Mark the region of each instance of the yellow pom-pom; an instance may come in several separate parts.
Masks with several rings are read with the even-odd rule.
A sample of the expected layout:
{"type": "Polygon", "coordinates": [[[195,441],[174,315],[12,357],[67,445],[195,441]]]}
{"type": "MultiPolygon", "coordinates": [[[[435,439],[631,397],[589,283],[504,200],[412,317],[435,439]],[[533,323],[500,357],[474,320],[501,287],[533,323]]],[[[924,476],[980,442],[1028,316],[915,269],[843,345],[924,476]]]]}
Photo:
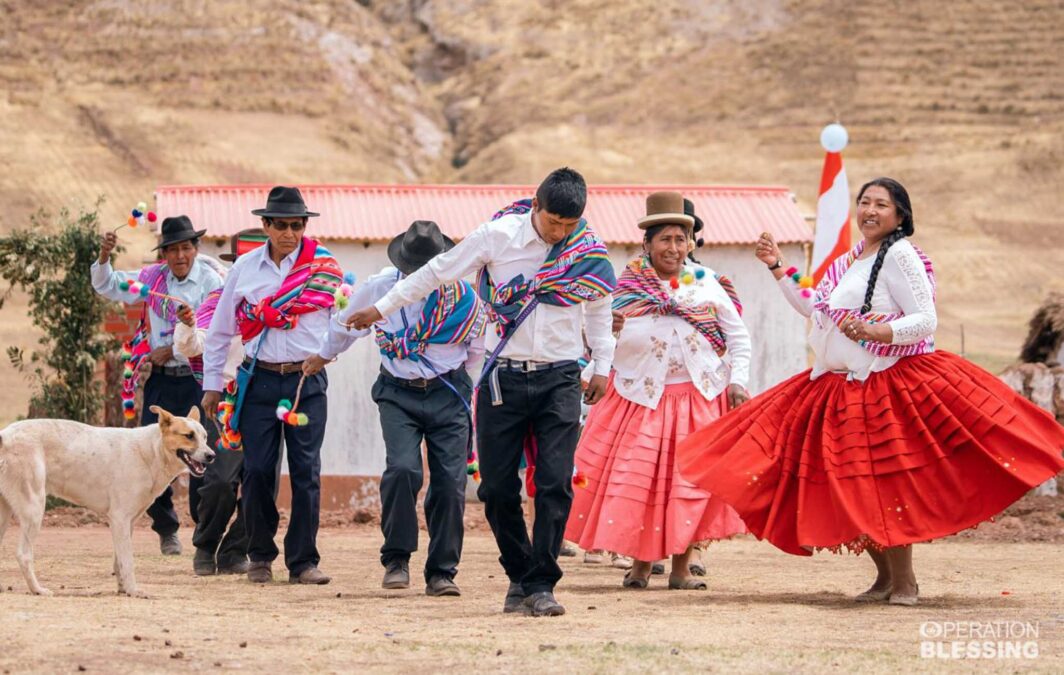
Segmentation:
{"type": "Polygon", "coordinates": [[[682,283],[686,285],[691,285],[694,281],[694,276],[690,273],[684,273],[681,279],[682,283]]]}
{"type": "Polygon", "coordinates": [[[813,281],[812,277],[808,276],[802,276],[798,281],[799,287],[804,288],[811,288],[813,285],[813,281]]]}

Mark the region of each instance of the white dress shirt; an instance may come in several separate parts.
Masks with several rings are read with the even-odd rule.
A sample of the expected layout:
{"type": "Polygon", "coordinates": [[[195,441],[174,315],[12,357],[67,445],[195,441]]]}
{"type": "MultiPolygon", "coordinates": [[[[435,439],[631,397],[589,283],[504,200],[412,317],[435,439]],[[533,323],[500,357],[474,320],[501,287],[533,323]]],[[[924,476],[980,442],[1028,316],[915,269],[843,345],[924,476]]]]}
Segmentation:
{"type": "MultiPolygon", "coordinates": [[[[237,309],[244,300],[254,305],[277,292],[294,265],[301,251],[301,246],[284,258],[279,267],[268,254],[272,246],[268,243],[239,257],[227,275],[224,288],[207,334],[204,355],[204,380],[203,387],[205,391],[222,391],[223,372],[233,336],[240,335],[236,317],[237,309]]],[[[298,316],[297,325],[290,330],[270,329],[244,345],[248,358],[257,355],[260,360],[269,363],[297,362],[319,353],[330,319],[330,311],[316,311],[298,316]]]]}
{"type": "MultiPolygon", "coordinates": [[[[436,256],[415,273],[400,282],[373,306],[386,318],[403,306],[425,297],[436,288],[473,274],[486,266],[495,284],[501,287],[519,275],[530,281],[539,270],[552,247],[539,237],[531,222],[531,213],[508,215],[482,225],[452,249],[436,256]]],[[[595,361],[595,374],[608,375],[613,360],[615,341],[612,335],[611,297],[564,307],[540,303],[510,338],[499,356],[518,361],[553,362],[580,359],[584,352],[582,328],[595,361]]],[[[499,339],[493,327],[487,331],[485,349],[490,353],[498,345],[499,339]]]]}
{"type": "MultiPolygon", "coordinates": [[[[714,307],[719,325],[726,338],[727,350],[723,357],[718,356],[711,343],[688,322],[676,315],[649,315],[627,318],[619,335],[614,363],[615,377],[612,385],[622,397],[655,410],[667,384],[691,382],[707,400],[715,399],[732,383],[747,387],[752,349],[749,333],[733,303],[710,269],[705,268],[705,275],[691,284],[681,284],[678,289],[667,288],[668,294],[682,304],[693,306],[709,304],[714,307]]],[[[693,274],[698,265],[688,264],[684,268],[693,274]]]]}
{"type": "MultiPolygon", "coordinates": [[[[166,278],[167,294],[183,301],[193,308],[198,307],[210,292],[222,286],[222,279],[212,267],[203,262],[198,255],[185,278],[180,280],[169,270],[166,278]]],[[[120,283],[137,281],[140,271],[115,271],[109,262],[101,264],[96,260],[91,267],[91,282],[96,292],[110,300],[130,304],[135,304],[145,301],[138,295],[120,289],[120,283]]],[[[165,318],[158,315],[149,307],[148,313],[149,333],[149,346],[153,349],[173,345],[173,327],[165,318]]],[[[187,358],[175,352],[174,356],[165,365],[171,367],[189,364],[187,358]]]]}
{"type": "MultiPolygon", "coordinates": [[[[871,305],[871,312],[885,314],[903,312],[905,316],[890,322],[893,333],[892,345],[914,344],[933,334],[937,326],[937,316],[932,289],[922,261],[910,242],[904,239],[890,246],[880,270],[871,305]]],[[[798,287],[791,278],[784,276],[778,282],[791,305],[805,316],[815,319],[808,339],[815,356],[810,379],[815,379],[827,372],[845,373],[852,379],[863,381],[872,373],[886,370],[903,357],[874,355],[843,334],[829,317],[813,310],[814,299],[803,297],[798,287]]],[[[860,309],[863,304],[871,270],[876,256],[872,255],[865,259],[855,260],[840,279],[829,299],[830,309],[860,309]]]]}
{"type": "MultiPolygon", "coordinates": [[[[368,306],[384,297],[403,276],[395,267],[390,266],[371,276],[352,294],[348,306],[343,310],[334,314],[325,337],[320,355],[327,360],[332,360],[358,340],[370,334],[372,329],[357,330],[347,328],[344,324],[355,311],[368,306]]],[[[404,379],[433,378],[437,375],[463,367],[472,371],[483,356],[483,337],[457,344],[429,344],[426,348],[424,355],[436,369],[436,374],[422,362],[409,359],[391,359],[381,355],[382,366],[393,376],[404,379]]],[[[424,300],[417,300],[377,324],[390,333],[399,333],[416,324],[425,304],[424,300]],[[406,324],[402,321],[405,313],[406,324]]]]}
{"type": "MultiPolygon", "coordinates": [[[[188,326],[178,320],[174,330],[174,352],[186,358],[201,356],[205,350],[207,329],[188,326]]],[[[223,370],[223,381],[228,382],[235,379],[236,371],[244,359],[244,348],[239,336],[235,336],[231,342],[223,370]]]]}

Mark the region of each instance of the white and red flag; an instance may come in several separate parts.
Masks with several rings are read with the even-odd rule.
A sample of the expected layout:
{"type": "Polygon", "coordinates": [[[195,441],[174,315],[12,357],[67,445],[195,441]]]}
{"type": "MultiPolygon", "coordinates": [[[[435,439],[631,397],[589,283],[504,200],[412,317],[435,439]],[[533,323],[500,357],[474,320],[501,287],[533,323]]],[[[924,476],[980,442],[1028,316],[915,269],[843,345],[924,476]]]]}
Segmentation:
{"type": "Polygon", "coordinates": [[[850,218],[850,197],[847,178],[841,154],[848,141],[848,133],[840,124],[834,123],[825,127],[821,134],[821,143],[826,151],[819,191],[811,268],[811,274],[814,284],[818,284],[826,270],[835,259],[851,249],[850,218]]]}

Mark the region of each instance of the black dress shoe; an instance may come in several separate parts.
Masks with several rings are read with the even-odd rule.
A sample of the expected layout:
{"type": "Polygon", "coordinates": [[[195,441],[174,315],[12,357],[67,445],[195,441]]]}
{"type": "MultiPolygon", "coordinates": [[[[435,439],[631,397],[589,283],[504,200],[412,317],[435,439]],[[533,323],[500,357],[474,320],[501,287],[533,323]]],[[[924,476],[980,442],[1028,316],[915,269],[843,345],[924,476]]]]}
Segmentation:
{"type": "Polygon", "coordinates": [[[408,561],[392,561],[386,566],[386,570],[382,582],[382,588],[387,589],[404,589],[409,588],[410,582],[408,561]]]}
{"type": "Polygon", "coordinates": [[[528,608],[530,615],[535,617],[550,616],[560,616],[565,614],[565,610],[563,606],[557,602],[551,591],[541,591],[532,594],[526,597],[523,604],[528,608]]]}
{"type": "Polygon", "coordinates": [[[209,550],[197,548],[194,555],[193,564],[193,571],[196,576],[211,576],[217,574],[217,569],[214,554],[209,550]]]}
{"type": "Polygon", "coordinates": [[[249,569],[249,563],[246,558],[242,559],[238,558],[234,560],[219,560],[217,567],[217,574],[222,575],[239,575],[246,574],[249,569]]]}
{"type": "Polygon", "coordinates": [[[524,601],[526,596],[520,583],[510,582],[504,603],[504,613],[527,613],[527,609],[524,605],[524,601]]]}
{"type": "Polygon", "coordinates": [[[431,578],[426,585],[426,595],[435,597],[450,596],[461,596],[460,590],[456,583],[451,578],[440,575],[431,578]]]}

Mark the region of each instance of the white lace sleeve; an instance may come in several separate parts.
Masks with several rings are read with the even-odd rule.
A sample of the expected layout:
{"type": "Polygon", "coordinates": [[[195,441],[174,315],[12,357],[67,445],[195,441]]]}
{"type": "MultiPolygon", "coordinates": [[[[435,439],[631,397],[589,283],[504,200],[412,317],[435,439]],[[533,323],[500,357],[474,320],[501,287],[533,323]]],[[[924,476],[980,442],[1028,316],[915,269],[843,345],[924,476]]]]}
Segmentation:
{"type": "Polygon", "coordinates": [[[893,332],[892,344],[901,345],[914,344],[933,334],[937,326],[937,317],[932,289],[922,262],[915,250],[908,242],[900,242],[890,249],[880,273],[894,302],[900,307],[905,316],[889,323],[893,332]]]}
{"type": "Polygon", "coordinates": [[[777,282],[789,304],[804,317],[808,318],[812,316],[813,306],[813,301],[812,297],[805,297],[801,294],[801,290],[793,280],[784,274],[777,282]]]}

